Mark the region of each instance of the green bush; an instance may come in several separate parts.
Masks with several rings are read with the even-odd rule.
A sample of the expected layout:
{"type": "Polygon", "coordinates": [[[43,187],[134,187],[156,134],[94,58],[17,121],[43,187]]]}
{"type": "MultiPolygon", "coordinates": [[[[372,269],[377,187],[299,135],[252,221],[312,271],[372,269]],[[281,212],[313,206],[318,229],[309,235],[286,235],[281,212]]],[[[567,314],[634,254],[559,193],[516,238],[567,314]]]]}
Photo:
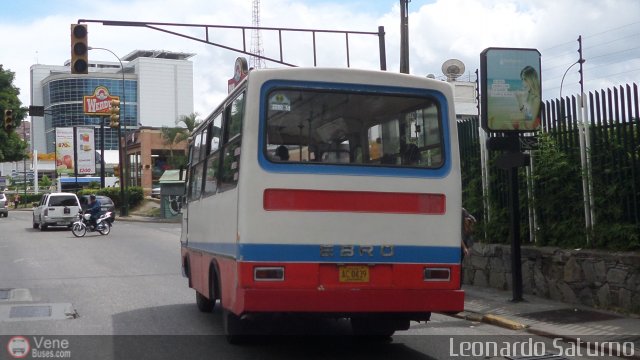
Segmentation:
{"type": "MultiPolygon", "coordinates": [[[[116,208],[117,209],[121,207],[122,202],[120,198],[120,187],[106,187],[108,188],[94,189],[85,189],[78,191],[78,196],[82,195],[93,194],[106,196],[112,199],[116,208]]],[[[126,194],[128,202],[129,209],[133,208],[139,205],[142,201],[144,197],[142,187],[128,187],[126,190],[126,194]]]]}

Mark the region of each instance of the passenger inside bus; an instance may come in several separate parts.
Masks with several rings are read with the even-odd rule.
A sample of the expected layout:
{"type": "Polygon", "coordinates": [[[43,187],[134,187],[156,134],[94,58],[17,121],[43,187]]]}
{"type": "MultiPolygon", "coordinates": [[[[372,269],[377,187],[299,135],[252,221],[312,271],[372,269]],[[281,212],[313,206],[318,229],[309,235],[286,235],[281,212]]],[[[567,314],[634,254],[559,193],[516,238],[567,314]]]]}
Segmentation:
{"type": "Polygon", "coordinates": [[[421,156],[420,153],[418,146],[414,144],[408,144],[403,154],[403,164],[408,165],[418,165],[420,161],[421,156]]]}
{"type": "Polygon", "coordinates": [[[281,145],[277,147],[275,151],[276,160],[284,161],[288,161],[289,159],[289,151],[287,147],[283,145],[281,145]]]}

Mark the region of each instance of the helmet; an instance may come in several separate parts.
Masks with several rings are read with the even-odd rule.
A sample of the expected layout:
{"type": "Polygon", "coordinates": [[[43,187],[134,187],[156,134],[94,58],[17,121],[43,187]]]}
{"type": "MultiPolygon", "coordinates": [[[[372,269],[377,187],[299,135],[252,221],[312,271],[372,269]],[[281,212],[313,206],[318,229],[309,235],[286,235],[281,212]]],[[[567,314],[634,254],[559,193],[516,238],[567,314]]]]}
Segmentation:
{"type": "Polygon", "coordinates": [[[91,214],[84,214],[84,219],[86,220],[90,220],[91,218],[91,214]]]}
{"type": "Polygon", "coordinates": [[[96,196],[93,194],[91,194],[90,197],[91,200],[96,200],[96,196]]]}

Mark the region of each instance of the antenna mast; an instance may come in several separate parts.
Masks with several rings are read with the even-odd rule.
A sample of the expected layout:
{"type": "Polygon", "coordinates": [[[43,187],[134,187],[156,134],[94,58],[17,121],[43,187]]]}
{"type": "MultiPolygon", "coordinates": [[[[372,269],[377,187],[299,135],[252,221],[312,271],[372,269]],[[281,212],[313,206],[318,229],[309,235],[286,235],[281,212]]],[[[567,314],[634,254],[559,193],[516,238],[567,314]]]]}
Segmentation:
{"type": "Polygon", "coordinates": [[[266,67],[265,60],[259,57],[263,55],[262,44],[259,27],[260,27],[260,0],[253,0],[252,25],[254,28],[252,31],[251,53],[259,56],[251,56],[250,61],[250,67],[257,69],[264,68],[266,67]]]}

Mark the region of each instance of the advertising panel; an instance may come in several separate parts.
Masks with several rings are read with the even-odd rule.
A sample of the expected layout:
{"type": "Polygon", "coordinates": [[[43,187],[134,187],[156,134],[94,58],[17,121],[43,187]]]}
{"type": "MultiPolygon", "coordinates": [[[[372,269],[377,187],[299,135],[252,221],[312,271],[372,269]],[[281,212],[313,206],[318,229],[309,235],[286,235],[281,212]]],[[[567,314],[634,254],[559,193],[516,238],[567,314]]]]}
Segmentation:
{"type": "Polygon", "coordinates": [[[74,174],[74,144],[73,140],[74,132],[72,127],[65,128],[61,127],[57,127],[56,130],[56,172],[58,175],[63,174],[68,174],[66,175],[74,174]]]}
{"type": "Polygon", "coordinates": [[[99,86],[94,89],[94,93],[92,95],[83,97],[83,112],[87,115],[109,116],[111,108],[111,100],[119,100],[119,96],[112,96],[107,88],[103,86],[99,86]]]}
{"type": "Polygon", "coordinates": [[[541,126],[541,119],[542,103],[541,99],[540,52],[535,49],[489,48],[481,52],[481,87],[482,109],[482,125],[485,130],[496,132],[529,132],[539,130],[541,126]]]}
{"type": "Polygon", "coordinates": [[[77,175],[86,175],[95,174],[96,170],[95,161],[95,147],[94,128],[86,127],[76,127],[76,149],[78,171],[77,175]]]}

